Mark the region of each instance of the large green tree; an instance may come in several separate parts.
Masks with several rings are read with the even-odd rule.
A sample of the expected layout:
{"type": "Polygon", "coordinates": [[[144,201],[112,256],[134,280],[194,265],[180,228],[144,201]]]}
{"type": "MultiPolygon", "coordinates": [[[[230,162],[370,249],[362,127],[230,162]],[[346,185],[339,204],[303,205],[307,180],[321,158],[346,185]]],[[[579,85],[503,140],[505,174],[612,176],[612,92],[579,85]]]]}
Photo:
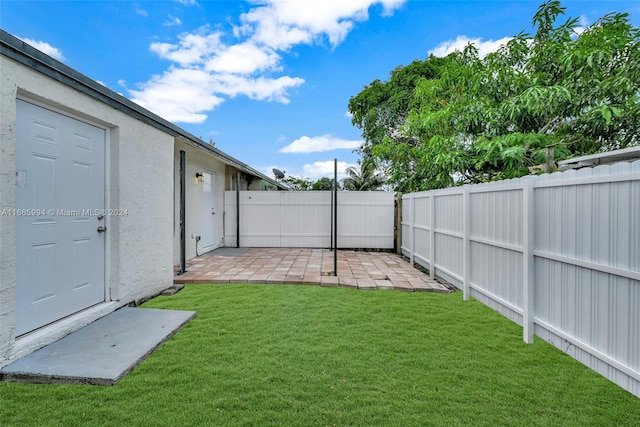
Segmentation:
{"type": "Polygon", "coordinates": [[[432,79],[438,76],[439,66],[443,59],[432,57],[425,61],[417,60],[404,67],[398,67],[391,72],[389,81],[375,80],[349,101],[348,109],[352,116],[352,123],[361,129],[365,143],[359,149],[361,155],[383,169],[392,183],[402,191],[412,186],[408,183],[421,181],[430,172],[423,169],[416,169],[410,160],[418,144],[417,139],[403,130],[410,113],[419,107],[415,94],[417,83],[424,79],[432,79]]]}
{"type": "Polygon", "coordinates": [[[536,32],[533,36],[521,33],[496,52],[481,59],[473,45],[443,58],[428,57],[420,68],[415,62],[403,72],[396,68],[387,82],[375,81],[349,102],[354,125],[361,127],[366,143],[362,149],[385,167],[392,185],[401,192],[446,187],[458,182],[478,182],[516,177],[553,169],[556,160],[570,156],[627,147],[640,144],[640,30],[629,24],[628,14],[610,13],[580,32],[576,18],[557,24],[565,10],[558,1],[548,1],[541,5],[532,19],[536,32]],[[413,75],[406,85],[399,84],[395,75],[413,75]],[[415,69],[430,71],[421,76],[415,69]],[[390,99],[402,99],[401,103],[393,103],[390,99]]]}

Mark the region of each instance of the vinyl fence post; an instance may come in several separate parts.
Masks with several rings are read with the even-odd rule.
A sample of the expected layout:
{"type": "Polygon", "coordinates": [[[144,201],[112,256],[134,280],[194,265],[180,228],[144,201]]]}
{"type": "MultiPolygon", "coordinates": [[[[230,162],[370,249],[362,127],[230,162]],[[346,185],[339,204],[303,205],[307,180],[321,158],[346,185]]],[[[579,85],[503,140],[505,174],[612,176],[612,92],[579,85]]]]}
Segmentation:
{"type": "Polygon", "coordinates": [[[471,256],[470,234],[471,230],[471,219],[470,196],[468,185],[463,188],[463,300],[469,300],[470,294],[471,256]]]}
{"type": "Polygon", "coordinates": [[[414,234],[415,232],[414,228],[415,220],[415,214],[414,210],[415,206],[414,199],[415,201],[415,194],[411,192],[409,200],[409,225],[410,229],[409,234],[409,242],[410,258],[410,262],[411,266],[414,266],[415,260],[415,254],[414,256],[415,248],[415,238],[414,234]]]}
{"type": "Polygon", "coordinates": [[[436,262],[435,264],[436,256],[435,229],[436,225],[435,210],[435,202],[436,192],[431,190],[430,201],[430,247],[431,251],[430,256],[430,277],[435,280],[436,268],[436,262]]]}
{"type": "Polygon", "coordinates": [[[522,276],[523,288],[523,340],[527,343],[533,343],[534,337],[534,302],[535,294],[534,247],[534,223],[535,219],[534,210],[534,191],[532,179],[525,179],[523,190],[523,261],[522,276]]]}
{"type": "Polygon", "coordinates": [[[402,193],[396,193],[394,207],[395,207],[394,218],[394,252],[399,255],[402,255],[402,193]]]}

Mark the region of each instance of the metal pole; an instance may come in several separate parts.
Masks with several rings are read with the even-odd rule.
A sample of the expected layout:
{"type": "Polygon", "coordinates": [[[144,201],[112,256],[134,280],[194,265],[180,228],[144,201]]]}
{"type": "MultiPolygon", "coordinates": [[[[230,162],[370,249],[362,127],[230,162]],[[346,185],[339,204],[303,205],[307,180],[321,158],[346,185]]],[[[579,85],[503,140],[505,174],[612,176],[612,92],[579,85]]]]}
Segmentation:
{"type": "Polygon", "coordinates": [[[184,150],[180,150],[180,211],[179,215],[180,225],[180,269],[179,274],[182,274],[186,272],[186,226],[185,222],[186,190],[186,154],[184,150]]]}
{"type": "Polygon", "coordinates": [[[333,235],[334,237],[334,230],[333,213],[334,197],[333,188],[330,193],[330,213],[329,211],[330,217],[330,247],[331,251],[335,251],[333,235]]]}
{"type": "Polygon", "coordinates": [[[333,195],[334,193],[333,202],[333,222],[334,228],[333,233],[334,233],[333,237],[334,243],[334,276],[337,276],[337,158],[334,158],[334,172],[333,195]]]}
{"type": "Polygon", "coordinates": [[[240,248],[240,172],[238,172],[236,176],[236,248],[240,248]]]}

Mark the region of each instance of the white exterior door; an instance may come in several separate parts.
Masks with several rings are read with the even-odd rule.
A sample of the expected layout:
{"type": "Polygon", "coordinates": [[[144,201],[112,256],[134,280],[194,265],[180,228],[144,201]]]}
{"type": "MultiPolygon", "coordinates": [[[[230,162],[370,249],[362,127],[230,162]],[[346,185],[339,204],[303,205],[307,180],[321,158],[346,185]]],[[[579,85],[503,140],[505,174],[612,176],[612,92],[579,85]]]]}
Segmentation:
{"type": "Polygon", "coordinates": [[[218,246],[215,231],[215,219],[216,215],[215,206],[215,175],[203,171],[203,192],[202,196],[203,204],[203,222],[201,248],[201,252],[206,252],[214,249],[218,246]]]}
{"type": "Polygon", "coordinates": [[[16,177],[16,299],[16,335],[24,334],[101,302],[105,301],[105,232],[97,228],[105,226],[105,130],[18,99],[17,106],[16,177]]]}

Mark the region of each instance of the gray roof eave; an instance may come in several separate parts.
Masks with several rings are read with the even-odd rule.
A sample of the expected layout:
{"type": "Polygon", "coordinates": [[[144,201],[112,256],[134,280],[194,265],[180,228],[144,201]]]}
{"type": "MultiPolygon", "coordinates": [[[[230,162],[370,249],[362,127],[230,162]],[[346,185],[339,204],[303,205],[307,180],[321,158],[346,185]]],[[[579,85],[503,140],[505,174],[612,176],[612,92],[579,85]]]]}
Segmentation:
{"type": "Polygon", "coordinates": [[[616,150],[567,159],[558,162],[560,170],[563,170],[588,166],[594,166],[602,164],[608,164],[625,161],[632,161],[640,159],[640,145],[623,149],[616,150]]]}
{"type": "Polygon", "coordinates": [[[260,178],[282,189],[288,189],[278,182],[253,168],[218,149],[183,129],[142,107],[110,89],[36,49],[0,28],[0,54],[72,88],[88,96],[123,112],[128,115],[141,121],[172,136],[184,139],[199,146],[228,165],[232,166],[243,172],[260,178]]]}

